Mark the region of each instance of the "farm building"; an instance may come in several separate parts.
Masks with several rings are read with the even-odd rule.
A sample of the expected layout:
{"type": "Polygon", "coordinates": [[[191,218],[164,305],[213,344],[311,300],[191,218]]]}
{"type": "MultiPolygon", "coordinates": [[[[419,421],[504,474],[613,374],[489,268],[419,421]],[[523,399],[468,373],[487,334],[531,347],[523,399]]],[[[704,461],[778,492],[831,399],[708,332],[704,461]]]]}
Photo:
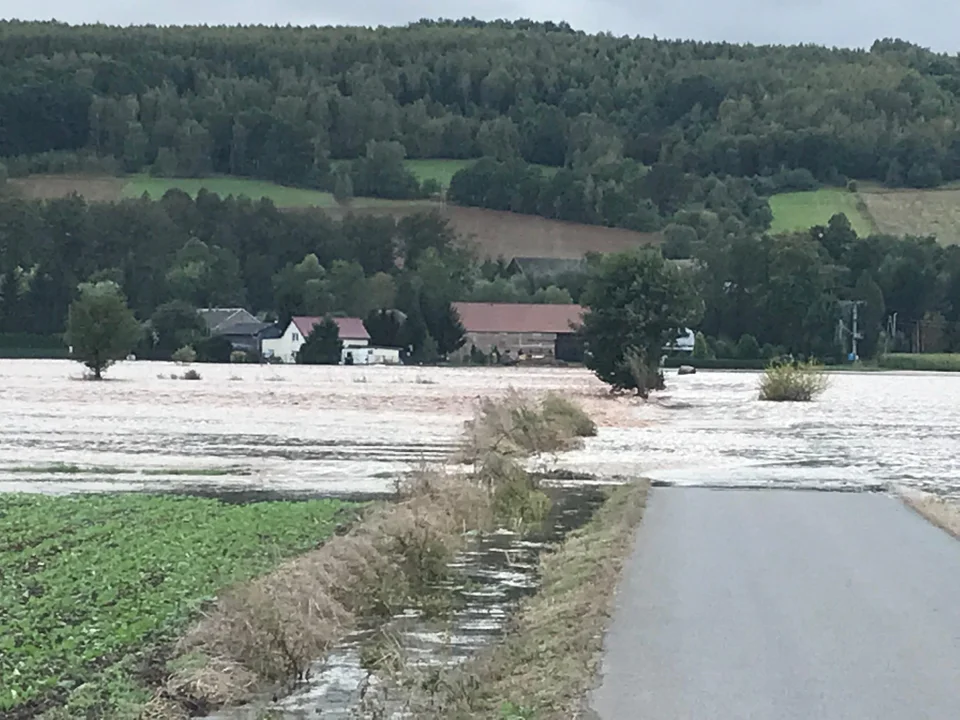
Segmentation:
{"type": "MultiPolygon", "coordinates": [[[[296,361],[296,355],[305,341],[316,325],[323,321],[324,317],[315,317],[295,316],[291,321],[281,337],[274,340],[263,340],[262,345],[264,357],[277,359],[284,363],[292,363],[296,361]]],[[[345,350],[352,348],[363,348],[369,345],[370,338],[360,318],[347,318],[339,317],[333,319],[337,324],[339,331],[339,336],[345,350]]]]}
{"type": "Polygon", "coordinates": [[[221,336],[227,338],[235,350],[241,350],[256,356],[261,354],[261,346],[263,342],[278,337],[275,325],[268,323],[264,323],[248,311],[242,308],[207,308],[198,310],[197,313],[206,326],[208,333],[212,336],[221,336]]]}
{"type": "Polygon", "coordinates": [[[556,305],[501,303],[464,303],[453,303],[466,331],[467,341],[457,355],[468,358],[472,347],[488,355],[495,349],[504,358],[515,358],[519,356],[550,358],[568,361],[579,361],[582,357],[582,347],[576,335],[576,330],[582,322],[583,307],[571,304],[556,305]]]}

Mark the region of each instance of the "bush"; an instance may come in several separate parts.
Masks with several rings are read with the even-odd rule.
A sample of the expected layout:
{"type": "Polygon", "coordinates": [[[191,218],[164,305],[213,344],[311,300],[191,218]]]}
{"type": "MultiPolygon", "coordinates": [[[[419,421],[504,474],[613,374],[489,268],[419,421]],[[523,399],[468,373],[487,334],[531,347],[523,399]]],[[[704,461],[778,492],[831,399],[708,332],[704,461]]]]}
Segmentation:
{"type": "Polygon", "coordinates": [[[248,356],[246,352],[241,350],[233,350],[230,355],[230,362],[236,364],[246,363],[248,360],[248,356]]]}
{"type": "Polygon", "coordinates": [[[804,363],[774,362],[767,367],[759,383],[760,400],[775,401],[803,402],[810,401],[826,390],[828,379],[821,366],[811,360],[804,363]]]}
{"type": "Polygon", "coordinates": [[[188,364],[196,361],[197,357],[197,353],[192,346],[187,345],[180,348],[173,353],[171,357],[172,360],[177,363],[188,364]]]}
{"type": "Polygon", "coordinates": [[[193,369],[189,369],[183,374],[182,379],[187,380],[200,380],[201,376],[199,372],[193,369]]]}
{"type": "Polygon", "coordinates": [[[579,405],[555,393],[550,393],[544,397],[541,405],[543,418],[549,424],[562,428],[572,436],[577,437],[592,437],[597,435],[597,428],[596,424],[579,405]]]}

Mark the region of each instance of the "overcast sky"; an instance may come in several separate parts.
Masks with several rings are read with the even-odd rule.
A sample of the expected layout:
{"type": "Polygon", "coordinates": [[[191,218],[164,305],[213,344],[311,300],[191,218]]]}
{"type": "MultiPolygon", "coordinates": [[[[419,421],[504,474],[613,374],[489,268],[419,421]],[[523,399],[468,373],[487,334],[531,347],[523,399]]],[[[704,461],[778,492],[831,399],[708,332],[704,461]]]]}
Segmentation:
{"type": "Polygon", "coordinates": [[[592,32],[608,31],[618,35],[635,35],[761,43],[809,43],[867,48],[876,38],[897,37],[941,51],[960,52],[960,4],[954,0],[458,0],[221,0],[0,0],[0,18],[55,19],[71,23],[102,22],[113,24],[311,24],[397,25],[423,18],[475,16],[484,19],[527,17],[540,20],[564,20],[577,28],[592,32]]]}

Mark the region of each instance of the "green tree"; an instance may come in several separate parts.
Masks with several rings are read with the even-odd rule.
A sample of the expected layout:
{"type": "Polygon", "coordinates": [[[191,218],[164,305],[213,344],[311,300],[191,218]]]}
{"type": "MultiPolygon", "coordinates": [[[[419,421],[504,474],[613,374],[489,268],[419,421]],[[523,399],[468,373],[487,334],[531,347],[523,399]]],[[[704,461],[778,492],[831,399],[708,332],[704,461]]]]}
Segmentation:
{"type": "Polygon", "coordinates": [[[136,344],[142,331],[132,311],[128,308],[125,297],[118,286],[111,282],[102,282],[94,284],[86,283],[79,285],[79,297],[70,305],[66,336],[67,343],[72,349],[72,357],[87,366],[94,374],[95,379],[101,379],[103,371],[118,360],[126,358],[136,344]]]}
{"type": "Polygon", "coordinates": [[[466,340],[466,331],[456,310],[451,303],[434,300],[424,296],[421,301],[421,310],[428,333],[428,337],[432,338],[435,344],[436,351],[440,358],[445,358],[463,346],[466,340]]]}
{"type": "Polygon", "coordinates": [[[195,346],[206,334],[206,326],[193,306],[183,301],[175,300],[159,306],[151,317],[150,322],[154,336],[154,348],[165,354],[170,354],[185,346],[191,345],[195,346]]]}
{"type": "Polygon", "coordinates": [[[352,178],[350,172],[350,168],[345,165],[341,165],[336,169],[333,191],[333,196],[337,203],[344,206],[348,205],[353,200],[354,194],[354,187],[352,178]]]}
{"type": "Polygon", "coordinates": [[[706,359],[710,357],[710,350],[706,338],[703,333],[698,331],[695,336],[694,349],[693,347],[692,357],[696,359],[706,359]]]}
{"type": "Polygon", "coordinates": [[[750,360],[759,359],[761,356],[761,349],[756,338],[752,334],[746,333],[740,337],[737,346],[737,357],[741,359],[750,360]]]}
{"type": "Polygon", "coordinates": [[[587,365],[602,380],[617,390],[635,390],[643,396],[662,385],[659,363],[664,345],[680,335],[688,326],[696,322],[702,312],[702,305],[688,277],[679,269],[667,263],[658,251],[639,250],[593,258],[588,281],[581,301],[587,308],[582,331],[588,353],[587,365]]]}
{"type": "Polygon", "coordinates": [[[874,356],[877,352],[880,333],[882,324],[886,315],[886,308],[882,291],[869,272],[864,272],[858,279],[853,292],[853,299],[863,303],[859,309],[858,323],[859,329],[863,336],[859,344],[858,351],[861,357],[869,358],[874,356]]]}
{"type": "Polygon", "coordinates": [[[341,360],[343,344],[339,337],[339,329],[335,321],[331,317],[326,317],[314,327],[297,354],[296,361],[300,364],[339,364],[341,360]]]}
{"type": "Polygon", "coordinates": [[[370,312],[364,321],[365,328],[370,336],[371,346],[393,348],[404,348],[403,327],[403,317],[397,310],[375,309],[370,312]]]}

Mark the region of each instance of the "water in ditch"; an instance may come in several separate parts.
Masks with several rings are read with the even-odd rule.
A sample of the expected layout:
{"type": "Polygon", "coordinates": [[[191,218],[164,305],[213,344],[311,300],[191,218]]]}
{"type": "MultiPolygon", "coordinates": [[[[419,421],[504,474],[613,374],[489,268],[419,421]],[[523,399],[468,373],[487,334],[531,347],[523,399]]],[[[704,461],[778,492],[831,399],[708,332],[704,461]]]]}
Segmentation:
{"type": "Polygon", "coordinates": [[[279,720],[362,718],[374,717],[373,711],[365,712],[362,706],[375,695],[374,707],[387,712],[386,717],[405,717],[403,695],[385,687],[364,666],[365,649],[379,638],[387,637],[399,646],[395,649],[423,674],[462,663],[493,642],[501,635],[510,616],[522,599],[537,592],[539,555],[570,532],[586,523],[605,498],[605,493],[595,488],[554,488],[547,491],[553,501],[550,514],[539,530],[522,536],[503,531],[483,535],[473,539],[452,565],[455,580],[450,587],[454,609],[442,619],[427,619],[414,609],[401,612],[384,625],[355,632],[325,659],[314,664],[307,679],[280,697],[265,697],[247,707],[225,709],[208,716],[209,720],[259,720],[264,717],[279,720]]]}

